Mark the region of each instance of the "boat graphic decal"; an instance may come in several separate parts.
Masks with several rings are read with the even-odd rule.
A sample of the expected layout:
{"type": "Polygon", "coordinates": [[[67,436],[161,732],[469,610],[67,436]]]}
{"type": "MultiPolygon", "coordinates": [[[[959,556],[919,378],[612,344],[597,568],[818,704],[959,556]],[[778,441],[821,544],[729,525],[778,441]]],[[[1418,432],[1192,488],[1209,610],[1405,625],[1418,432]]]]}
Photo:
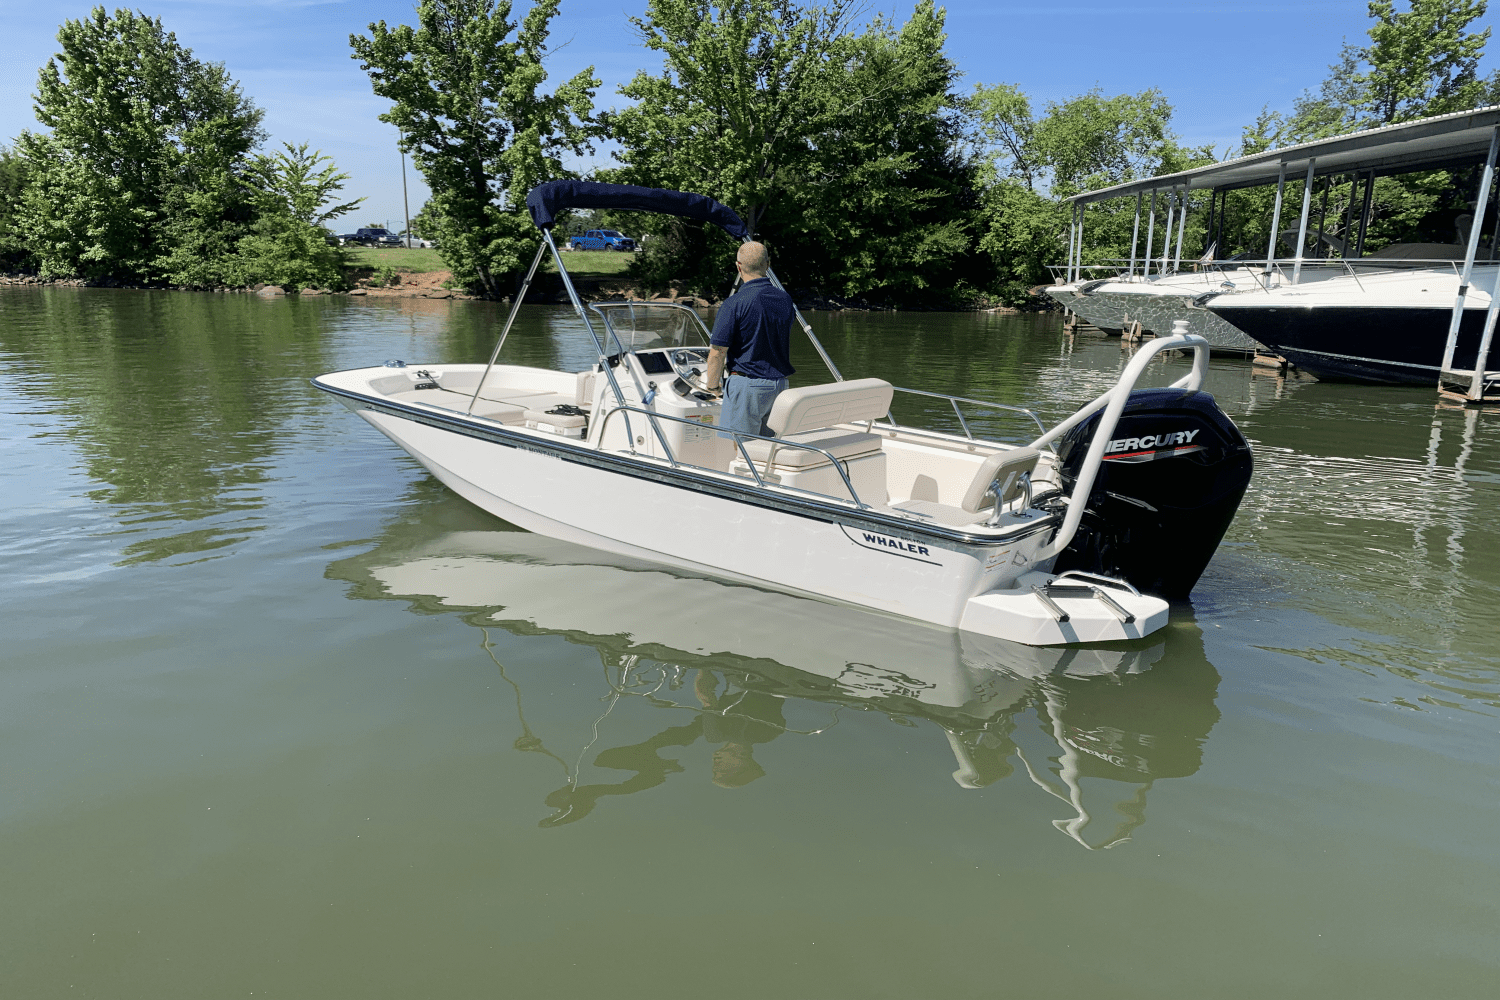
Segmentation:
{"type": "Polygon", "coordinates": [[[840,528],[849,539],[862,547],[934,565],[942,565],[929,546],[915,540],[886,535],[862,529],[852,529],[846,525],[840,524],[840,528]]]}
{"type": "Polygon", "coordinates": [[[1132,464],[1182,456],[1204,450],[1203,446],[1195,445],[1191,443],[1199,430],[1169,432],[1143,436],[1112,439],[1105,450],[1104,460],[1132,464]]]}
{"type": "Polygon", "coordinates": [[[1157,450],[1136,451],[1115,455],[1106,455],[1103,460],[1128,464],[1148,462],[1163,459],[1177,457],[1205,450],[1203,446],[1195,445],[1157,450]]]}

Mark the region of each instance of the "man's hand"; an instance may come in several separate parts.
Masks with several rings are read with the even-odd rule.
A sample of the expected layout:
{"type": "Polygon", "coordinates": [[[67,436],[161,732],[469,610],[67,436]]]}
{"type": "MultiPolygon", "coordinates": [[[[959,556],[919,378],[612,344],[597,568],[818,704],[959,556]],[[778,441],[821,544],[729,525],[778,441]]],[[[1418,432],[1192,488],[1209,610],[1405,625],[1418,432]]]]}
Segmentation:
{"type": "Polygon", "coordinates": [[[728,351],[728,347],[711,346],[708,355],[705,372],[703,378],[704,387],[710,392],[722,392],[722,384],[728,351]]]}

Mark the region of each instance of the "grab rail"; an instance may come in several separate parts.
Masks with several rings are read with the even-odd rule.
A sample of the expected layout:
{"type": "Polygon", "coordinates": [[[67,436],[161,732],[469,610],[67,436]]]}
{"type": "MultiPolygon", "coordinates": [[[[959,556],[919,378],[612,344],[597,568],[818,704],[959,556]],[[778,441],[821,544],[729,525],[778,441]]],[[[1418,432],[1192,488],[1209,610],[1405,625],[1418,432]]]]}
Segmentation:
{"type": "Polygon", "coordinates": [[[1187,333],[1188,321],[1176,320],[1171,336],[1149,342],[1135,354],[1116,385],[1030,444],[1039,449],[1081,423],[1100,410],[1104,410],[1069,499],[1067,516],[1054,539],[1034,556],[1034,560],[1046,559],[1059,553],[1071,543],[1088,503],[1107,446],[1130,395],[1151,359],[1164,350],[1192,347],[1194,351],[1193,370],[1170,387],[1196,391],[1201,388],[1208,367],[1209,345],[1205,338],[1187,333]]]}
{"type": "MultiPolygon", "coordinates": [[[[931,391],[911,389],[893,386],[894,391],[940,399],[944,399],[949,401],[968,440],[974,441],[974,436],[959,407],[960,403],[1023,414],[1031,418],[1041,432],[1045,433],[1045,426],[1035,412],[1027,408],[956,396],[931,391]]],[[[892,416],[888,411],[887,418],[890,427],[895,428],[899,427],[892,416]]]]}
{"type": "MultiPolygon", "coordinates": [[[[669,420],[689,425],[699,430],[709,426],[717,433],[732,435],[743,459],[759,487],[766,488],[766,484],[744,446],[744,438],[763,441],[778,446],[814,452],[826,458],[838,472],[854,504],[860,509],[873,509],[870,505],[862,501],[855,490],[843,464],[829,452],[821,448],[803,443],[739,431],[715,425],[706,425],[699,421],[656,412],[639,407],[618,404],[606,411],[601,420],[597,450],[604,451],[605,434],[610,418],[617,412],[640,413],[650,421],[669,420]]],[[[673,469],[683,466],[717,472],[724,471],[677,460],[658,427],[657,433],[673,469]]],[[[777,483],[780,488],[827,498],[827,494],[777,483]]],[[[630,443],[630,454],[636,454],[633,437],[630,443]]]]}

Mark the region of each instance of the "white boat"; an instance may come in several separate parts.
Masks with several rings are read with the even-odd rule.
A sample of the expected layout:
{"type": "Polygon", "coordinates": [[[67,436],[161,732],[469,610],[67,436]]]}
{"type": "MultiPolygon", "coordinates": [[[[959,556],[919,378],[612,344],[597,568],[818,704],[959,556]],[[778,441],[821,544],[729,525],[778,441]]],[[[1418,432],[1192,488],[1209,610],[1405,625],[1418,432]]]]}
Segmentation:
{"type": "Polygon", "coordinates": [[[1144,332],[1160,335],[1170,331],[1175,320],[1186,318],[1195,334],[1204,338],[1214,350],[1252,352],[1259,346],[1250,337],[1227,321],[1195,305],[1195,300],[1207,292],[1220,290],[1225,281],[1248,282],[1256,280],[1247,271],[1238,270],[1187,272],[1153,277],[1127,276],[1081,283],[1073,291],[1070,308],[1087,322],[1110,332],[1120,331],[1131,321],[1140,323],[1144,332]]]}
{"type": "MultiPolygon", "coordinates": [[[[1284,262],[1274,262],[1268,270],[1263,263],[1222,261],[1198,263],[1199,270],[1148,276],[1132,275],[1078,282],[1066,287],[1066,307],[1096,327],[1115,333],[1131,321],[1140,322],[1143,332],[1160,335],[1171,329],[1174,321],[1186,318],[1194,332],[1205,339],[1215,350],[1251,353],[1266,346],[1280,355],[1280,349],[1258,340],[1227,317],[1204,307],[1200,299],[1223,292],[1268,292],[1288,287],[1291,281],[1284,262]]],[[[1377,286],[1387,275],[1416,269],[1451,274],[1456,288],[1455,262],[1462,263],[1464,247],[1445,244],[1395,244],[1361,258],[1357,263],[1343,260],[1309,260],[1296,274],[1302,287],[1333,281],[1338,289],[1376,278],[1377,286]]],[[[1395,288],[1399,280],[1385,285],[1395,288]]]]}
{"type": "Polygon", "coordinates": [[[551,237],[552,216],[566,206],[668,212],[713,222],[740,239],[749,235],[733,212],[699,195],[580,182],[553,182],[536,188],[527,200],[544,238],[488,364],[389,365],[321,375],[315,381],[407,451],[460,496],[522,528],[635,559],[1033,645],[1113,641],[1147,636],[1167,623],[1168,601],[1190,590],[1231,521],[1250,474],[1249,444],[1200,387],[1207,365],[1207,343],[1186,332],[1148,344],[1129,364],[1118,385],[1049,430],[1023,409],[947,396],[965,432],[958,434],[897,424],[889,413],[897,387],[879,378],[844,380],[798,313],[835,381],[789,389],[778,398],[768,421],[776,437],[766,438],[714,430],[720,403],[697,383],[706,361],[707,329],[692,309],[667,303],[599,303],[583,308],[551,237]],[[582,372],[556,371],[497,363],[511,324],[545,251],[549,249],[600,359],[582,372]],[[971,435],[963,408],[986,408],[1034,420],[1041,434],[1028,442],[990,441],[971,435]],[[1194,369],[1170,389],[1131,393],[1153,356],[1168,349],[1193,349],[1194,369]],[[1172,558],[1160,556],[1169,532],[1172,558]]]}
{"type": "MultiPolygon", "coordinates": [[[[1373,273],[1360,272],[1297,284],[1227,289],[1203,295],[1199,305],[1241,328],[1304,371],[1324,379],[1392,384],[1434,385],[1439,379],[1450,334],[1455,300],[1463,302],[1449,368],[1473,370],[1484,335],[1500,265],[1476,264],[1462,297],[1459,267],[1451,263],[1430,267],[1408,267],[1373,273]]],[[[1486,385],[1497,377],[1490,372],[1486,385]]]]}

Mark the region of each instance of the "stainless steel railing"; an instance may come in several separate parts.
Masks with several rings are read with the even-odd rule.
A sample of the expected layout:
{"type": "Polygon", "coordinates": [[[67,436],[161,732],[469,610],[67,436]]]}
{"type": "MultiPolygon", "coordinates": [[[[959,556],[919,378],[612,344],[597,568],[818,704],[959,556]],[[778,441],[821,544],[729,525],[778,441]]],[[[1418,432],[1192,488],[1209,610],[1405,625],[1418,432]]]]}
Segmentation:
{"type": "MultiPolygon", "coordinates": [[[[952,407],[966,438],[970,441],[976,440],[968,423],[963,414],[960,404],[976,406],[1024,415],[1034,421],[1040,433],[1045,433],[1045,426],[1035,412],[1027,408],[956,396],[930,391],[893,387],[894,391],[913,395],[946,400],[952,407]]],[[[893,415],[888,412],[887,417],[889,429],[922,430],[919,428],[904,428],[895,421],[893,415]]]]}
{"type": "MultiPolygon", "coordinates": [[[[861,500],[848,475],[844,464],[825,449],[799,442],[738,431],[713,425],[706,425],[699,421],[656,412],[640,407],[625,405],[616,405],[607,410],[601,418],[597,450],[603,451],[608,421],[618,412],[642,414],[656,426],[655,421],[666,420],[690,425],[700,431],[710,426],[714,433],[732,435],[742,458],[753,476],[757,486],[764,489],[768,487],[744,445],[745,439],[766,442],[778,448],[789,448],[813,452],[826,458],[838,473],[854,504],[860,509],[872,509],[872,505],[861,500]]],[[[667,460],[673,469],[685,467],[720,473],[725,471],[682,461],[674,455],[665,437],[658,428],[657,438],[665,450],[667,460]]],[[[789,490],[829,499],[829,495],[779,483],[773,484],[780,489],[789,490]]],[[[630,454],[638,455],[632,437],[628,445],[630,454]]]]}

